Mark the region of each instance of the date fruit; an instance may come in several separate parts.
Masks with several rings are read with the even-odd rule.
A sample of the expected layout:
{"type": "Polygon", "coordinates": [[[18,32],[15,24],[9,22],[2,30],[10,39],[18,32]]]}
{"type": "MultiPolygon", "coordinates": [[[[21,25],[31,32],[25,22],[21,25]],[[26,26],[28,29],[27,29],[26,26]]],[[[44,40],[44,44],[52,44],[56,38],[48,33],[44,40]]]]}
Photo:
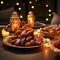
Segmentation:
{"type": "Polygon", "coordinates": [[[20,37],[24,37],[26,34],[26,30],[23,30],[20,35],[22,36],[20,37]]]}
{"type": "Polygon", "coordinates": [[[23,30],[17,30],[15,33],[15,35],[20,35],[22,31],[23,30]]]}
{"type": "Polygon", "coordinates": [[[14,45],[16,41],[16,39],[12,40],[9,42],[14,45]]]}
{"type": "Polygon", "coordinates": [[[18,46],[20,45],[21,40],[20,39],[16,39],[15,45],[18,46]]]}
{"type": "Polygon", "coordinates": [[[32,38],[32,36],[28,36],[26,39],[26,41],[30,41],[32,38]]]}
{"type": "Polygon", "coordinates": [[[31,45],[34,45],[35,43],[34,39],[33,41],[32,39],[30,42],[31,45]]]}
{"type": "Polygon", "coordinates": [[[33,35],[34,30],[31,30],[27,32],[26,35],[26,36],[31,35],[33,35]]]}
{"type": "Polygon", "coordinates": [[[24,37],[22,38],[21,39],[21,46],[23,46],[25,44],[26,40],[25,39],[27,38],[24,37]]]}
{"type": "Polygon", "coordinates": [[[26,47],[31,46],[30,42],[26,42],[25,45],[26,47]]]}

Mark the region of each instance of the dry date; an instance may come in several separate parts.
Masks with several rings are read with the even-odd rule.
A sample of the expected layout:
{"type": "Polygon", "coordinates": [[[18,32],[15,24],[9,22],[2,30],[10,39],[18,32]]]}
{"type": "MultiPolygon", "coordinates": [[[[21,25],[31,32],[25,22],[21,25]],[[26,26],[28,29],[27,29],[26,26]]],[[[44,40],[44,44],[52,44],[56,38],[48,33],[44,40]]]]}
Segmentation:
{"type": "Polygon", "coordinates": [[[32,38],[32,36],[28,36],[26,39],[26,41],[30,41],[32,38]]]}
{"type": "Polygon", "coordinates": [[[20,37],[24,37],[26,34],[26,30],[23,30],[20,35],[22,36],[20,37]]]}
{"type": "Polygon", "coordinates": [[[19,46],[21,41],[20,39],[17,39],[15,43],[16,46],[19,46]]]}
{"type": "Polygon", "coordinates": [[[34,30],[31,30],[27,32],[26,35],[26,36],[31,35],[33,35],[34,30]]]}
{"type": "Polygon", "coordinates": [[[24,37],[22,38],[21,39],[21,46],[23,46],[25,44],[26,40],[25,39],[27,38],[24,37]]]}

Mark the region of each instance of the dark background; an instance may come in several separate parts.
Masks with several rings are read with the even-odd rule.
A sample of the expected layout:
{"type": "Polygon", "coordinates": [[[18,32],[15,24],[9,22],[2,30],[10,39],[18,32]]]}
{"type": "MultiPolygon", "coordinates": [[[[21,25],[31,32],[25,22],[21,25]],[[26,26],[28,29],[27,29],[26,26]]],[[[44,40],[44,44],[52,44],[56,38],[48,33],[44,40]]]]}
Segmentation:
{"type": "Polygon", "coordinates": [[[0,0],[0,24],[8,24],[12,13],[13,11],[17,11],[20,17],[21,15],[24,17],[19,19],[22,20],[27,21],[26,18],[27,15],[29,11],[33,11],[34,14],[36,19],[35,20],[35,21],[39,21],[47,24],[50,24],[51,20],[53,16],[51,15],[50,17],[49,14],[51,14],[53,12],[57,12],[57,4],[58,0],[5,0],[0,0]],[[18,1],[19,5],[17,6],[16,4],[18,1]],[[21,7],[21,10],[17,9],[20,7],[21,7]],[[51,12],[47,11],[50,9],[51,9],[51,12]],[[1,2],[2,1],[5,3],[1,4],[1,2]],[[29,4],[30,1],[33,3],[31,4],[29,4]],[[33,9],[30,7],[34,6],[34,8],[33,9]],[[48,4],[48,7],[46,7],[46,4],[48,4]],[[48,21],[45,19],[48,18],[48,21]]]}

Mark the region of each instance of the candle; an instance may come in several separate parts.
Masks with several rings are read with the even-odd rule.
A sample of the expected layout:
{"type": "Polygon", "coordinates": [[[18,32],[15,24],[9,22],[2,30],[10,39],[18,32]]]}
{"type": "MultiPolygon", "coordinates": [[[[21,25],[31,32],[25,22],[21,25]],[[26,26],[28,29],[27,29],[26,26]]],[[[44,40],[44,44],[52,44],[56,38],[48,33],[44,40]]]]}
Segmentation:
{"type": "Polygon", "coordinates": [[[9,32],[4,30],[3,28],[2,31],[2,36],[5,37],[9,36],[9,32]]]}

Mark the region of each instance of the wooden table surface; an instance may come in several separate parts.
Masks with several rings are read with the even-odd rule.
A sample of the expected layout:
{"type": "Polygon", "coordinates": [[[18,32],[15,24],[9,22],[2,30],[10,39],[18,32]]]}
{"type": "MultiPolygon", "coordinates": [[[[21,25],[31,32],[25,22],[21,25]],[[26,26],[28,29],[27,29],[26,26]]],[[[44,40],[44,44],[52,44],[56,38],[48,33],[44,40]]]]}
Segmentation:
{"type": "Polygon", "coordinates": [[[42,47],[30,49],[19,49],[8,47],[4,45],[3,46],[2,40],[3,40],[0,36],[0,60],[60,60],[60,56],[54,52],[49,48],[42,48],[42,47]]]}

